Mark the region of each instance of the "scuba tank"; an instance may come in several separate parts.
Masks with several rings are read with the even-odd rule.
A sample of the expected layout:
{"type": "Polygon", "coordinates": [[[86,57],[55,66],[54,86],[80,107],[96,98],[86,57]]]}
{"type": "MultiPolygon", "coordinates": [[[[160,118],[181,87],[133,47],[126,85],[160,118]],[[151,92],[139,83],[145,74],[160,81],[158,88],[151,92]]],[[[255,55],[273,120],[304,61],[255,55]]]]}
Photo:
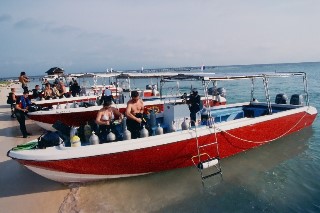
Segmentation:
{"type": "Polygon", "coordinates": [[[81,146],[81,142],[79,137],[76,135],[75,135],[70,139],[71,145],[71,147],[80,147],[81,146]]]}
{"type": "Polygon", "coordinates": [[[163,133],[163,129],[160,125],[160,123],[158,123],[158,126],[155,131],[156,135],[162,135],[163,133]]]}
{"type": "Polygon", "coordinates": [[[189,121],[188,123],[187,118],[184,118],[184,120],[181,125],[182,130],[187,130],[189,127],[189,121]]]}
{"type": "Polygon", "coordinates": [[[79,104],[76,102],[74,102],[74,106],[75,108],[79,108],[79,104]]]}
{"type": "Polygon", "coordinates": [[[114,133],[110,130],[107,136],[107,141],[110,142],[117,140],[116,139],[116,137],[114,133]]]}
{"type": "Polygon", "coordinates": [[[150,124],[151,128],[153,128],[157,126],[156,123],[156,114],[153,109],[152,111],[151,109],[150,114],[150,124]]]}
{"type": "Polygon", "coordinates": [[[126,120],[127,122],[127,117],[124,117],[122,120],[122,128],[124,132],[127,127],[126,120]]]}
{"type": "Polygon", "coordinates": [[[65,106],[65,109],[69,109],[70,107],[69,103],[67,102],[65,106]]]}
{"type": "Polygon", "coordinates": [[[61,109],[61,106],[58,102],[56,109],[61,109]]]}
{"type": "Polygon", "coordinates": [[[148,131],[145,127],[144,125],[143,127],[140,131],[140,138],[148,137],[149,136],[149,132],[148,131]]]}
{"type": "Polygon", "coordinates": [[[201,115],[200,111],[196,113],[196,118],[195,125],[199,126],[200,124],[201,126],[201,115]]]}
{"type": "Polygon", "coordinates": [[[84,133],[86,142],[89,142],[89,139],[91,135],[91,127],[88,123],[88,121],[84,127],[84,133]]]}
{"type": "Polygon", "coordinates": [[[78,127],[76,127],[72,126],[70,130],[70,141],[72,137],[77,134],[77,131],[78,127]]]}
{"type": "Polygon", "coordinates": [[[92,131],[92,134],[89,139],[91,145],[95,145],[99,144],[100,140],[99,142],[99,137],[96,135],[94,131],[92,131]]]}
{"type": "Polygon", "coordinates": [[[128,129],[127,131],[127,127],[124,127],[123,136],[123,140],[130,140],[131,138],[131,133],[128,129]]]}
{"type": "Polygon", "coordinates": [[[176,132],[176,130],[175,121],[172,121],[171,125],[169,127],[169,131],[172,132],[176,132]]]}

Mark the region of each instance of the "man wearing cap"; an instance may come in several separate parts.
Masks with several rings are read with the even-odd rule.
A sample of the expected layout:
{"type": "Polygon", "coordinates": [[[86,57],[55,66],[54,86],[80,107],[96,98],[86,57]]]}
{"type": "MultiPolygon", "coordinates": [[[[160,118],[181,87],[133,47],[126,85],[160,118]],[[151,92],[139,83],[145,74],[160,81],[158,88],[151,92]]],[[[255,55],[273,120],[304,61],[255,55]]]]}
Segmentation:
{"type": "Polygon", "coordinates": [[[196,116],[196,114],[199,110],[200,112],[200,95],[199,97],[197,89],[193,89],[192,94],[191,92],[190,97],[188,101],[186,102],[188,103],[190,112],[191,126],[195,126],[196,116]]]}
{"type": "Polygon", "coordinates": [[[22,96],[18,99],[15,108],[15,114],[18,121],[20,125],[20,129],[22,133],[23,137],[23,138],[27,138],[28,135],[32,135],[31,134],[27,132],[25,122],[25,118],[27,111],[28,113],[28,108],[31,104],[30,99],[29,101],[28,96],[29,92],[28,91],[24,91],[22,96]]]}

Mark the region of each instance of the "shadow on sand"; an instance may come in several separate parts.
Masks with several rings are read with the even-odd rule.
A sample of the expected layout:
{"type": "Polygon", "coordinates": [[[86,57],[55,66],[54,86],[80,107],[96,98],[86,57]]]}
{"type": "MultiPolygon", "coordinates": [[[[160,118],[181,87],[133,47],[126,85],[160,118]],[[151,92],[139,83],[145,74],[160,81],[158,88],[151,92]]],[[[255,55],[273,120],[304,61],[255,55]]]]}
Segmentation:
{"type": "Polygon", "coordinates": [[[4,162],[0,163],[0,169],[1,173],[0,178],[0,198],[20,195],[51,191],[62,190],[67,188],[67,186],[57,182],[51,181],[34,173],[14,160],[9,160],[4,162]]]}

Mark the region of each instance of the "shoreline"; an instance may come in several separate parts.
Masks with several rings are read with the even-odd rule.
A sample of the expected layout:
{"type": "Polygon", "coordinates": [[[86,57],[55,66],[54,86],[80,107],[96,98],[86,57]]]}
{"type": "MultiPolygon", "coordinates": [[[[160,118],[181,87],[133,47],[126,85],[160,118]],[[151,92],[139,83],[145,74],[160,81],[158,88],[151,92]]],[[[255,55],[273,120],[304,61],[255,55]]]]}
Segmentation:
{"type": "Polygon", "coordinates": [[[7,156],[7,151],[19,144],[22,144],[34,139],[37,139],[44,131],[31,120],[27,119],[26,122],[27,131],[33,134],[27,138],[23,138],[19,128],[19,124],[17,120],[10,117],[11,114],[10,107],[6,102],[8,93],[10,92],[10,88],[13,87],[20,89],[20,84],[12,84],[0,87],[0,145],[0,172],[0,202],[1,212],[60,212],[66,198],[71,189],[66,185],[52,181],[40,176],[21,165],[7,156]]]}

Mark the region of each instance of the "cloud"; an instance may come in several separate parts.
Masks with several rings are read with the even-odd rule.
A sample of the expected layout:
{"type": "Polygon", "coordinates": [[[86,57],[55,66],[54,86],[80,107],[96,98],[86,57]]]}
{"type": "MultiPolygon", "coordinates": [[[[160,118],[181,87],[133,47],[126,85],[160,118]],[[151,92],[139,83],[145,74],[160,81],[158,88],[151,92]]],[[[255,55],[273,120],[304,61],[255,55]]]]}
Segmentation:
{"type": "Polygon", "coordinates": [[[48,24],[50,23],[44,25],[46,26],[43,27],[43,31],[46,32],[55,33],[53,34],[70,33],[81,33],[82,31],[82,30],[76,27],[75,27],[68,25],[55,26],[52,24],[48,24]]]}
{"type": "Polygon", "coordinates": [[[12,18],[10,15],[6,14],[2,15],[0,15],[0,22],[6,22],[11,20],[12,18]]]}
{"type": "Polygon", "coordinates": [[[14,25],[16,28],[27,29],[39,27],[41,24],[39,22],[32,18],[27,18],[23,19],[15,23],[14,25]]]}

